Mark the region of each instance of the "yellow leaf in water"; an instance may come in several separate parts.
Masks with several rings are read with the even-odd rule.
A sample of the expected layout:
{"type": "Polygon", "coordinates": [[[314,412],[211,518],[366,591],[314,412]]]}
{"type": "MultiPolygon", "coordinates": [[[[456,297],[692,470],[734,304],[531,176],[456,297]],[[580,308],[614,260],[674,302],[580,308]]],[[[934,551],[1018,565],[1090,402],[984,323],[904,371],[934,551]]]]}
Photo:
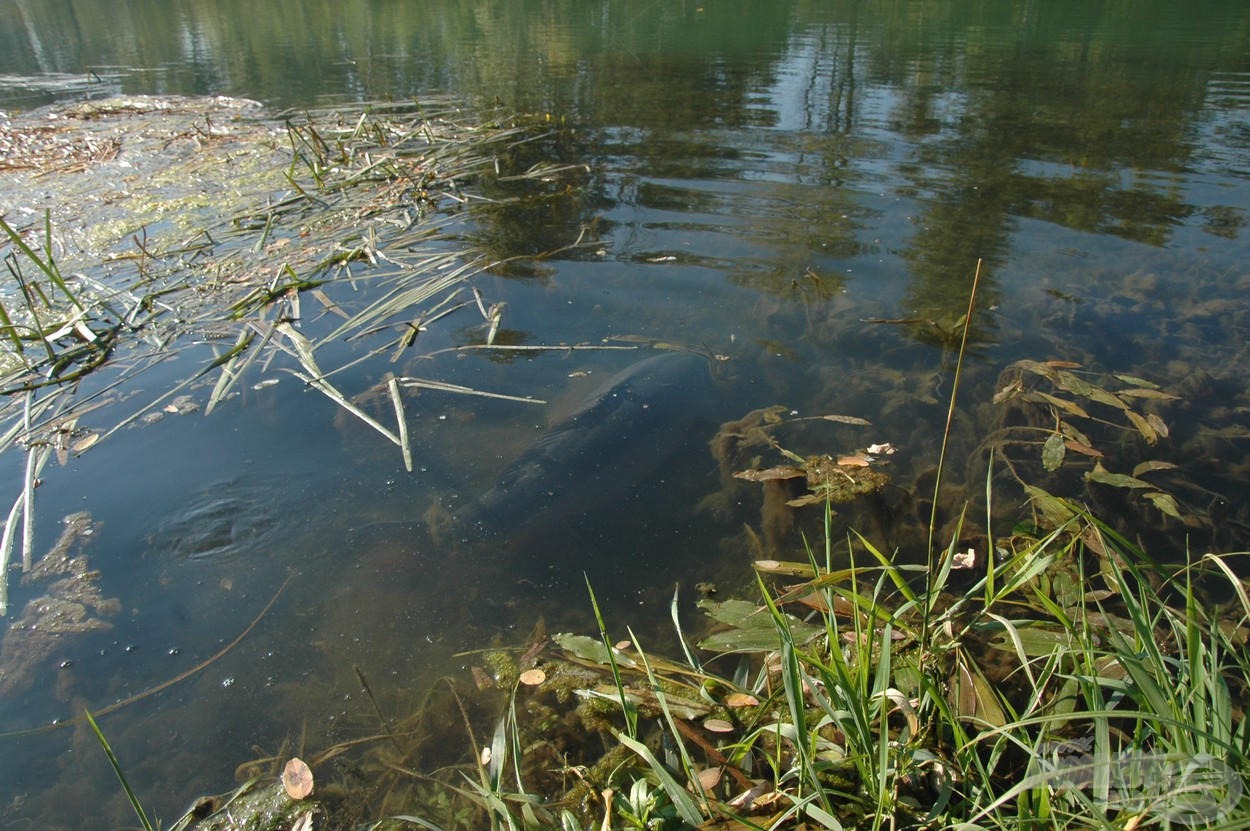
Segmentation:
{"type": "Polygon", "coordinates": [[[1159,436],[1158,432],[1146,417],[1144,418],[1132,410],[1125,409],[1125,414],[1150,445],[1156,444],[1159,436]]]}
{"type": "Polygon", "coordinates": [[[722,776],[721,768],[707,768],[697,772],[696,776],[696,780],[699,787],[703,792],[709,792],[716,787],[722,776]]]}
{"type": "Polygon", "coordinates": [[[1072,439],[1065,440],[1065,446],[1070,450],[1088,456],[1096,458],[1100,458],[1104,455],[1100,451],[1087,445],[1072,439]]]}
{"type": "Polygon", "coordinates": [[[735,478],[756,482],[761,482],[782,479],[802,478],[806,475],[801,469],[791,466],[782,466],[759,470],[747,470],[734,473],[735,478]]]}
{"type": "Polygon", "coordinates": [[[77,440],[72,444],[71,449],[75,454],[80,454],[98,442],[100,438],[100,434],[96,433],[89,433],[89,434],[77,440]]]}
{"type": "Polygon", "coordinates": [[[1173,463],[1162,461],[1149,460],[1140,463],[1135,466],[1132,473],[1132,477],[1139,477],[1145,473],[1149,473],[1154,471],[1176,469],[1177,465],[1173,463]]]}
{"type": "Polygon", "coordinates": [[[284,769],[281,777],[284,788],[289,796],[295,800],[304,799],[312,793],[314,783],[312,771],[304,761],[297,757],[289,760],[284,769]]]}
{"type": "Polygon", "coordinates": [[[728,733],[733,731],[733,725],[729,722],[722,719],[711,718],[704,721],[703,724],[704,728],[711,732],[720,733],[728,733]]]}
{"type": "Polygon", "coordinates": [[[484,690],[489,689],[495,686],[494,680],[489,676],[483,668],[476,666],[471,666],[470,671],[478,690],[484,690]]]}
{"type": "Polygon", "coordinates": [[[852,416],[832,414],[828,414],[820,417],[822,419],[834,422],[862,426],[870,426],[870,422],[864,418],[852,416]]]}
{"type": "Polygon", "coordinates": [[[737,708],[758,706],[760,702],[755,696],[749,694],[736,692],[727,695],[724,702],[727,707],[733,708],[737,708]]]}
{"type": "Polygon", "coordinates": [[[871,463],[871,458],[864,454],[857,454],[839,457],[836,463],[840,466],[853,467],[868,467],[871,463]]]}
{"type": "Polygon", "coordinates": [[[521,673],[518,680],[522,685],[531,686],[537,686],[543,683],[546,679],[546,673],[541,669],[534,668],[521,673]]]}

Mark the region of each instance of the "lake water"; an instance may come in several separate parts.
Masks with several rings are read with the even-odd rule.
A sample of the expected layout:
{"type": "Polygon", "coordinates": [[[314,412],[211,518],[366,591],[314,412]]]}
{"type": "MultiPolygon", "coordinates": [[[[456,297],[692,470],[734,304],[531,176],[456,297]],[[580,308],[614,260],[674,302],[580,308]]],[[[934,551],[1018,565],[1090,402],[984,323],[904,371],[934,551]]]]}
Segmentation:
{"type": "MultiPolygon", "coordinates": [[[[195,794],[229,790],[238,764],[377,731],[358,669],[387,713],[404,713],[448,673],[467,683],[468,652],[494,643],[519,646],[540,614],[552,630],[593,631],[583,573],[594,583],[610,623],[664,639],[673,586],[680,583],[692,626],[696,582],[742,580],[752,554],[740,527],[763,522],[756,485],[728,492],[707,445],[718,425],[774,403],[798,416],[836,414],[873,423],[797,422],[778,439],[795,452],[845,454],[890,441],[892,488],[883,505],[847,509],[844,519],[914,557],[974,272],[981,278],[952,449],[950,508],[983,492],[986,437],[1007,424],[992,400],[1018,360],[1080,362],[1092,384],[1125,387],[1115,374],[1150,380],[1179,399],[1141,399],[1169,430],[1152,445],[1121,413],[1102,409],[1087,429],[1116,473],[1149,459],[1177,465],[1153,484],[1174,499],[1187,525],[1132,494],[1070,474],[1045,483],[1091,505],[1167,560],[1188,540],[1198,550],[1242,551],[1250,538],[1250,244],[1250,11],[1243,2],[1145,3],[571,2],[416,2],[0,0],[0,107],[11,112],[115,93],[243,96],[279,110],[418,98],[535,115],[558,128],[554,162],[588,165],[562,195],[459,216],[457,232],[496,259],[523,258],[474,280],[490,303],[506,303],[503,325],[510,342],[680,346],[714,356],[715,377],[683,373],[654,387],[663,425],[642,419],[634,448],[596,444],[614,465],[574,456],[565,490],[509,525],[471,546],[430,536],[425,512],[475,504],[528,446],[649,352],[548,352],[504,360],[473,352],[415,364],[428,376],[552,402],[545,406],[425,393],[407,404],[418,470],[408,474],[396,449],[287,375],[208,414],[197,411],[120,433],[41,477],[37,552],[53,546],[60,517],[87,510],[95,523],[86,553],[113,605],[108,624],[17,662],[0,681],[0,731],[19,732],[120,701],[189,671],[230,645],[284,584],[281,595],[248,636],[202,670],[101,720],[148,810],[170,822],[195,794]],[[531,263],[526,260],[580,239],[593,243],[531,263]]],[[[125,825],[133,820],[93,738],[81,727],[0,739],[0,827],[18,829],[125,825]]],[[[481,340],[480,316],[469,310],[421,335],[429,351],[481,340]]],[[[1038,477],[1042,432],[1007,452],[1023,476],[1038,477]]],[[[177,362],[122,389],[141,398],[188,374],[177,362]]],[[[341,380],[362,391],[392,368],[382,357],[341,380]]],[[[13,575],[9,624],[42,589],[13,575]]],[[[23,459],[12,452],[0,461],[8,491],[18,493],[23,459]]],[[[1007,510],[1029,513],[1000,465],[1007,510]]],[[[790,559],[802,556],[793,536],[777,533],[790,559]]]]}

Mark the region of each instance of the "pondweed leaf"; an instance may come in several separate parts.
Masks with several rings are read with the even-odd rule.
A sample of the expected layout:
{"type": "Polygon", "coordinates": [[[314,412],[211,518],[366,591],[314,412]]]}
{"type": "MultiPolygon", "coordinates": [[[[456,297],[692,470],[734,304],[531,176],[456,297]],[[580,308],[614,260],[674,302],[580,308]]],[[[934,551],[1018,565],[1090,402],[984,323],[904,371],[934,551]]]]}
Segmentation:
{"type": "Polygon", "coordinates": [[[1117,393],[1119,396],[1136,398],[1162,400],[1176,400],[1180,398],[1179,396],[1161,391],[1156,388],[1139,388],[1122,389],[1117,393]]]}
{"type": "MultiPolygon", "coordinates": [[[[581,659],[588,662],[605,665],[609,664],[609,656],[606,647],[601,640],[587,636],[565,633],[553,635],[553,640],[560,648],[581,659]]],[[[636,662],[627,656],[618,653],[613,656],[619,665],[629,667],[637,666],[636,662]]]]}
{"type": "Polygon", "coordinates": [[[1149,488],[1154,487],[1146,482],[1129,475],[1114,473],[1107,471],[1100,462],[1096,462],[1093,470],[1086,474],[1086,478],[1091,481],[1115,487],[1132,488],[1149,488]]]}
{"type": "Polygon", "coordinates": [[[1177,469],[1177,465],[1169,462],[1161,461],[1144,461],[1135,466],[1132,473],[1132,477],[1139,477],[1143,474],[1161,470],[1177,469]]]}
{"type": "MultiPolygon", "coordinates": [[[[770,652],[779,648],[781,641],[776,622],[768,612],[755,604],[738,600],[719,602],[703,600],[698,605],[716,620],[731,627],[727,630],[713,633],[699,643],[700,648],[715,652],[770,652]]],[[[789,615],[785,615],[786,621],[796,643],[804,643],[824,632],[823,627],[807,623],[789,615]]]]}
{"type": "Polygon", "coordinates": [[[1095,448],[1072,439],[1065,440],[1065,445],[1068,449],[1080,454],[1095,458],[1100,458],[1104,455],[1095,448]]]}
{"type": "Polygon", "coordinates": [[[1074,402],[1059,398],[1040,391],[1037,391],[1028,395],[1025,400],[1034,400],[1034,397],[1039,398],[1057,408],[1076,416],[1084,418],[1089,418],[1088,412],[1074,402]]]}
{"type": "Polygon", "coordinates": [[[1149,421],[1144,417],[1131,410],[1126,409],[1125,414],[1134,426],[1147,442],[1152,445],[1156,444],[1159,437],[1159,433],[1149,421]]]}
{"type": "Polygon", "coordinates": [[[1170,494],[1152,491],[1144,493],[1143,497],[1151,502],[1158,510],[1167,515],[1184,522],[1184,518],[1180,512],[1174,498],[1170,494]]]}
{"type": "Polygon", "coordinates": [[[1076,515],[1075,511],[1063,500],[1050,494],[1041,488],[1031,485],[1026,485],[1025,490],[1034,506],[1041,514],[1048,526],[1057,527],[1070,520],[1076,515]]]}
{"type": "Polygon", "coordinates": [[[1050,435],[1043,445],[1041,458],[1044,468],[1048,471],[1056,471],[1062,464],[1066,449],[1066,443],[1062,435],[1057,432],[1050,435]]]}
{"type": "Polygon", "coordinates": [[[1128,406],[1121,399],[1114,395],[1099,387],[1089,386],[1089,391],[1086,396],[1091,400],[1121,410],[1127,410],[1128,406]]]}
{"type": "Polygon", "coordinates": [[[1114,377],[1123,382],[1138,387],[1154,389],[1158,389],[1158,385],[1139,377],[1127,374],[1115,374],[1114,377]]]}

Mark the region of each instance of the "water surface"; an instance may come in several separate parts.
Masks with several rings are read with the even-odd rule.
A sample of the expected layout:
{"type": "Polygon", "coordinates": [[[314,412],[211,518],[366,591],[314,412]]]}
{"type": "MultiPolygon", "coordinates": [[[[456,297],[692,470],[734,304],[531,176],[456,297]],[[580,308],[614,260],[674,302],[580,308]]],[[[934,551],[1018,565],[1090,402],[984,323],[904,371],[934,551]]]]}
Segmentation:
{"type": "MultiPolygon", "coordinates": [[[[965,458],[995,423],[990,401],[1005,367],[1017,359],[1062,360],[1150,379],[1183,398],[1160,409],[1172,435],[1153,449],[1122,430],[1122,444],[1182,466],[1178,495],[1200,521],[1195,544],[1228,551],[1246,547],[1248,297],[1246,219],[1250,204],[1250,13],[1243,3],[902,3],[396,2],[200,1],[0,0],[0,107],[15,110],[117,92],[243,96],[280,109],[440,95],[537,114],[564,128],[542,152],[589,168],[564,197],[467,212],[461,232],[495,258],[540,254],[584,237],[595,244],[484,276],[476,283],[492,302],[505,302],[508,337],[531,343],[597,343],[617,334],[686,346],[729,359],[708,423],[780,402],[799,414],[839,413],[872,420],[871,429],[826,425],[789,436],[801,452],[847,452],[879,440],[896,444],[896,543],[905,544],[915,482],[934,464],[961,320],[978,261],[982,276],[955,450],[965,458]]],[[[44,550],[57,538],[56,517],[87,509],[99,524],[87,552],[121,611],[32,669],[30,692],[3,704],[3,730],[19,730],[121,700],[196,666],[236,638],[294,569],[299,574],[250,636],[203,672],[106,718],[103,724],[150,810],[170,819],[195,793],[228,789],[236,763],[279,751],[284,741],[342,739],[377,727],[353,669],[360,666],[387,708],[411,707],[439,676],[469,662],[455,653],[494,641],[517,643],[538,613],[558,628],[589,628],[581,570],[601,576],[600,597],[621,626],[665,617],[673,583],[734,578],[749,559],[739,523],[758,520],[757,494],[744,488],[717,512],[692,508],[723,485],[703,434],[677,448],[645,508],[622,517],[611,500],[591,509],[556,557],[550,541],[520,553],[525,581],[480,549],[469,556],[431,544],[422,524],[430,507],[477,499],[542,432],[639,356],[589,352],[498,361],[472,355],[421,369],[461,383],[552,400],[550,408],[423,395],[409,411],[422,456],[410,475],[393,449],[293,382],[250,393],[210,416],[195,412],[118,435],[45,477],[40,493],[44,550]]],[[[79,728],[5,741],[1,823],[7,828],[81,827],[82,815],[125,824],[127,809],[90,737],[79,728]]],[[[1158,514],[1076,481],[1066,483],[1125,523],[1165,529],[1161,546],[1185,535],[1158,514]]],[[[465,318],[431,334],[435,348],[481,336],[465,318]]],[[[38,590],[16,588],[10,621],[38,590]]],[[[952,483],[980,482],[985,470],[971,464],[952,483]]],[[[366,387],[387,368],[365,365],[356,381],[366,387]]],[[[2,459],[15,489],[21,459],[2,459]]]]}

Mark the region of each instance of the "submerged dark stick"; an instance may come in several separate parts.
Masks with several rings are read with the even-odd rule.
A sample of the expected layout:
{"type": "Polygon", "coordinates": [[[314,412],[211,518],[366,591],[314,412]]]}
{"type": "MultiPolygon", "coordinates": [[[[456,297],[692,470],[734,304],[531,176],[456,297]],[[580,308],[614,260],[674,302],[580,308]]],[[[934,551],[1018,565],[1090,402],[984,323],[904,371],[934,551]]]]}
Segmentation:
{"type": "MultiPolygon", "coordinates": [[[[93,711],[94,717],[104,716],[128,706],[164,690],[200,672],[223,657],[243,640],[270,610],[296,573],[290,573],[263,608],[241,633],[216,653],[201,663],[155,686],[142,691],[105,707],[93,711]]],[[[0,740],[40,734],[83,723],[86,718],[79,717],[35,728],[0,733],[0,740]]]]}

